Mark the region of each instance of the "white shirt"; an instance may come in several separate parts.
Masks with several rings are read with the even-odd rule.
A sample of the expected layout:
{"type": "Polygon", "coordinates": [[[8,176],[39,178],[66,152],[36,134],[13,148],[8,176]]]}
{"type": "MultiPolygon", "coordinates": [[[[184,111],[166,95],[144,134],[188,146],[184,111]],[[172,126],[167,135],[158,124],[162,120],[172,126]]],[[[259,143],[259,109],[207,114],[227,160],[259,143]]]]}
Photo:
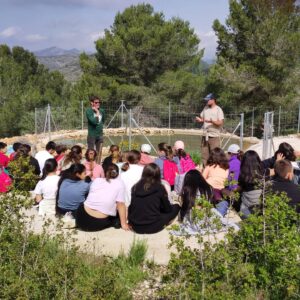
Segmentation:
{"type": "Polygon", "coordinates": [[[42,195],[43,199],[42,200],[39,204],[39,214],[42,215],[51,215],[55,214],[56,194],[57,194],[58,186],[58,182],[60,178],[59,176],[55,175],[50,175],[52,176],[47,176],[44,180],[40,180],[37,184],[34,191],[34,194],[38,195],[42,195]]]}
{"type": "MultiPolygon", "coordinates": [[[[210,107],[206,106],[201,113],[200,116],[202,118],[205,120],[211,120],[213,121],[224,120],[224,114],[221,108],[217,105],[213,106],[215,107],[210,107]]],[[[218,126],[208,122],[204,122],[203,125],[203,127],[206,131],[209,137],[218,137],[222,128],[222,126],[218,126]]]]}
{"type": "Polygon", "coordinates": [[[44,150],[37,152],[35,156],[35,157],[38,161],[40,167],[41,173],[42,174],[45,162],[47,159],[54,158],[48,151],[44,150]]]}
{"type": "Polygon", "coordinates": [[[143,170],[143,167],[135,164],[131,164],[130,163],[129,168],[126,172],[121,173],[121,178],[125,185],[125,192],[126,190],[125,197],[125,203],[127,207],[130,205],[131,201],[131,190],[132,188],[141,178],[143,170]]]}

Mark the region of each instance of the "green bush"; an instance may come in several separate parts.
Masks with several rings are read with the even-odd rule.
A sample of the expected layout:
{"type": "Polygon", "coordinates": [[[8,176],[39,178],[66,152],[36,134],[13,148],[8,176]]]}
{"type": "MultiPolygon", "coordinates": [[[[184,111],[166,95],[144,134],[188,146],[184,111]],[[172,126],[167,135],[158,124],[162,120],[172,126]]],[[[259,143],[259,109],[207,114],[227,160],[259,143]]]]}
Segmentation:
{"type": "Polygon", "coordinates": [[[13,188],[20,191],[27,191],[34,190],[35,187],[39,179],[39,176],[34,174],[34,168],[31,164],[30,166],[30,160],[29,162],[30,157],[24,157],[20,156],[20,157],[14,160],[9,163],[9,172],[13,179],[13,188]]]}
{"type": "Polygon", "coordinates": [[[0,197],[0,299],[131,299],[131,289],[147,275],[142,271],[147,247],[139,241],[133,245],[128,255],[121,255],[116,259],[102,256],[98,257],[92,254],[82,253],[74,244],[69,233],[64,233],[59,226],[55,236],[49,236],[44,229],[43,234],[37,235],[27,230],[24,217],[21,212],[23,208],[28,207],[30,203],[26,194],[20,194],[13,191],[0,197]]]}
{"type": "Polygon", "coordinates": [[[202,161],[201,158],[201,153],[198,151],[192,151],[191,150],[190,155],[193,161],[196,165],[200,165],[201,161],[202,161]]]}
{"type": "MultiPolygon", "coordinates": [[[[171,237],[171,244],[176,246],[177,254],[173,253],[163,280],[163,287],[158,295],[165,299],[299,299],[300,291],[300,267],[299,252],[300,246],[299,223],[299,215],[287,204],[288,200],[285,195],[274,195],[270,194],[265,196],[262,212],[252,215],[242,223],[239,232],[231,231],[226,235],[226,239],[215,244],[212,238],[205,242],[202,236],[198,236],[198,247],[194,248],[185,245],[183,237],[171,237]]],[[[206,215],[197,214],[203,219],[206,215]]]]}

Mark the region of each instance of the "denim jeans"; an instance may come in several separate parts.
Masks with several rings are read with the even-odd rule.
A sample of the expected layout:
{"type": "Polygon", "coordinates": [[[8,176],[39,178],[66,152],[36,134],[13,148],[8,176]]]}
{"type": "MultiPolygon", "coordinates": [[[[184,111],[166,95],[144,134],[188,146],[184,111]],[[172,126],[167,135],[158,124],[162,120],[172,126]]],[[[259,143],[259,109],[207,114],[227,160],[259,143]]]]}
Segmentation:
{"type": "Polygon", "coordinates": [[[241,219],[246,219],[251,213],[250,209],[244,204],[242,202],[240,211],[241,215],[241,219]]]}
{"type": "Polygon", "coordinates": [[[217,212],[218,211],[221,215],[222,213],[223,218],[225,216],[228,210],[229,206],[229,205],[228,201],[224,200],[220,202],[216,205],[217,212]]]}

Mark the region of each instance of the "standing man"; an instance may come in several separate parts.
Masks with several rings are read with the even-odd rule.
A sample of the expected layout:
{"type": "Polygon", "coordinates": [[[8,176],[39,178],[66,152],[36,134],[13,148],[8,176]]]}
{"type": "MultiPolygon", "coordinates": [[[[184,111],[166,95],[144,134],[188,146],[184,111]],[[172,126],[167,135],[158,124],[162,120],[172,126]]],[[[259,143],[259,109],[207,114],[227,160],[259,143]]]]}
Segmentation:
{"type": "Polygon", "coordinates": [[[224,115],[222,109],[218,106],[216,102],[216,97],[211,93],[204,98],[204,101],[206,101],[206,105],[200,115],[200,117],[196,117],[196,122],[203,123],[204,134],[201,140],[201,147],[202,161],[204,166],[206,166],[207,161],[211,151],[215,148],[220,146],[220,135],[221,131],[224,121],[224,115]]]}
{"type": "Polygon", "coordinates": [[[90,106],[86,111],[86,115],[88,122],[88,134],[87,139],[88,149],[96,149],[96,150],[98,154],[97,161],[100,162],[101,160],[102,153],[103,137],[103,124],[105,120],[105,114],[104,109],[100,108],[101,101],[100,97],[96,96],[91,96],[90,99],[90,106]]]}

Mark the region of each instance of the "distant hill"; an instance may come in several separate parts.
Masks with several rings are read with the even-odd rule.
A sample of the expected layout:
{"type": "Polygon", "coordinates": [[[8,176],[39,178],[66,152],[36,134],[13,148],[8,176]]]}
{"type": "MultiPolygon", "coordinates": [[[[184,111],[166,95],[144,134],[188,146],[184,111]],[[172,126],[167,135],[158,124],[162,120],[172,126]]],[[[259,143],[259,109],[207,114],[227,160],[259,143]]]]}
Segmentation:
{"type": "Polygon", "coordinates": [[[80,53],[80,51],[79,50],[74,48],[69,50],[62,49],[57,47],[51,47],[49,48],[48,48],[40,50],[33,52],[37,57],[50,57],[55,56],[72,55],[77,55],[77,57],[80,53]]]}
{"type": "Polygon", "coordinates": [[[63,74],[68,81],[73,82],[77,81],[80,77],[82,73],[79,62],[79,58],[80,52],[78,49],[74,49],[66,50],[60,48],[54,47],[49,48],[40,50],[34,52],[39,62],[47,67],[51,71],[57,70],[63,74]]]}

